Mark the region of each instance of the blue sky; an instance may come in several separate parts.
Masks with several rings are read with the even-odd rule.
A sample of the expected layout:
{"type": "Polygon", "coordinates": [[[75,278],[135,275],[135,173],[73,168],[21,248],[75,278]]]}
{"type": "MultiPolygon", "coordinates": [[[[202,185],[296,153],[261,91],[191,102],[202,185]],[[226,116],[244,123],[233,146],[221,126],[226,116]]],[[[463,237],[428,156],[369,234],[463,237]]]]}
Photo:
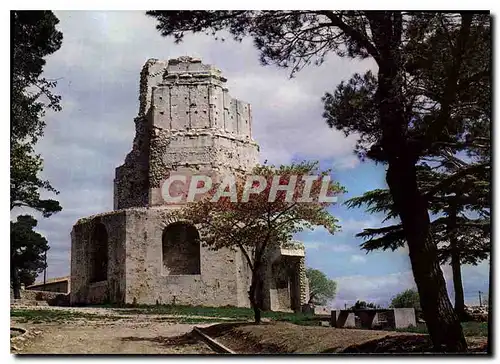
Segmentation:
{"type": "MultiPolygon", "coordinates": [[[[198,57],[205,63],[216,65],[228,79],[228,86],[232,96],[250,103],[253,111],[253,137],[261,146],[261,161],[267,159],[271,164],[286,163],[296,159],[320,160],[324,166],[332,166],[336,178],[348,191],[343,200],[372,189],[385,187],[384,166],[368,162],[361,163],[353,153],[356,136],[345,137],[342,133],[329,129],[322,118],[321,98],[325,91],[332,91],[340,81],[349,79],[353,73],[376,68],[372,60],[354,61],[331,56],[321,67],[310,66],[289,80],[289,71],[270,66],[262,68],[250,38],[238,43],[228,40],[222,43],[206,36],[187,36],[181,45],[174,45],[172,39],[162,38],[156,30],[154,20],[139,12],[126,11],[118,12],[56,11],[64,37],[62,48],[47,59],[45,77],[59,80],[57,91],[62,97],[63,112],[47,114],[45,135],[37,148],[45,160],[44,174],[61,193],[58,197],[64,210],[49,219],[40,219],[38,230],[47,237],[51,246],[48,256],[48,276],[53,277],[69,274],[70,233],[72,226],[79,218],[112,209],[114,169],[121,164],[131,147],[134,134],[134,119],[138,111],[139,72],[148,58],[168,59],[186,55],[198,57]]],[[[379,226],[383,217],[365,214],[361,209],[349,210],[339,204],[331,210],[341,221],[342,232],[332,236],[322,229],[302,233],[297,237],[305,242],[308,266],[319,269],[338,282],[338,296],[332,305],[341,307],[359,298],[385,304],[397,293],[414,285],[407,251],[365,253],[359,249],[360,240],[353,236],[364,228],[379,226]]],[[[477,301],[477,291],[487,292],[489,269],[488,261],[476,267],[463,267],[466,300],[477,301]]],[[[452,272],[445,265],[443,270],[449,286],[452,272]]]]}

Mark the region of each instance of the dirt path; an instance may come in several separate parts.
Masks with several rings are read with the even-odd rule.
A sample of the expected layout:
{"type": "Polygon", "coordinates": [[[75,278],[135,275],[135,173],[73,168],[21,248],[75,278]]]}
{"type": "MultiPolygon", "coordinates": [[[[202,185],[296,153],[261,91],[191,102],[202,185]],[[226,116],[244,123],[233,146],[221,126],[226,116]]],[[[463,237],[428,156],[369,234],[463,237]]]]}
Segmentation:
{"type": "Polygon", "coordinates": [[[202,342],[190,334],[194,325],[188,324],[179,324],[150,322],[106,321],[105,322],[69,324],[13,324],[37,333],[36,338],[29,339],[16,354],[214,354],[212,350],[202,342]]]}

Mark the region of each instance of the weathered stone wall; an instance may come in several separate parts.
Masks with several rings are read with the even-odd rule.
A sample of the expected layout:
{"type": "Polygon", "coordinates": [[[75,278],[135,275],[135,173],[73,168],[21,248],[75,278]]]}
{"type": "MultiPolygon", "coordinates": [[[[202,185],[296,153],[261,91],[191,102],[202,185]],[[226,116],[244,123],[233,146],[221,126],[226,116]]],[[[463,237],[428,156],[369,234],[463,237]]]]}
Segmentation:
{"type": "Polygon", "coordinates": [[[72,304],[82,303],[102,303],[107,301],[116,302],[123,302],[125,291],[125,211],[115,211],[109,213],[101,214],[82,219],[75,224],[71,233],[72,246],[71,255],[71,291],[70,296],[72,304]],[[103,282],[91,282],[92,256],[92,240],[91,238],[94,227],[96,223],[101,223],[105,226],[108,236],[108,251],[107,280],[103,282]]]}
{"type": "MultiPolygon", "coordinates": [[[[61,293],[57,292],[47,291],[25,290],[20,290],[21,298],[21,299],[28,300],[32,300],[47,301],[55,299],[56,297],[61,295],[61,293]]],[[[11,289],[11,298],[13,298],[13,293],[11,289]]]]}
{"type": "Polygon", "coordinates": [[[149,140],[150,138],[146,123],[147,117],[138,117],[135,119],[136,129],[136,136],[134,140],[134,146],[131,152],[127,156],[124,164],[116,168],[115,172],[114,189],[114,209],[116,210],[139,206],[147,206],[149,198],[149,179],[148,181],[149,167],[148,163],[149,155],[149,140]]]}
{"type": "Polygon", "coordinates": [[[126,250],[126,303],[156,304],[154,303],[218,306],[230,305],[237,306],[242,306],[241,297],[245,294],[244,285],[238,282],[238,254],[234,251],[227,249],[212,251],[200,246],[200,274],[184,275],[176,275],[166,274],[163,268],[162,249],[162,235],[165,228],[173,222],[170,217],[169,208],[161,208],[128,209],[127,216],[126,229],[127,233],[126,250]]]}

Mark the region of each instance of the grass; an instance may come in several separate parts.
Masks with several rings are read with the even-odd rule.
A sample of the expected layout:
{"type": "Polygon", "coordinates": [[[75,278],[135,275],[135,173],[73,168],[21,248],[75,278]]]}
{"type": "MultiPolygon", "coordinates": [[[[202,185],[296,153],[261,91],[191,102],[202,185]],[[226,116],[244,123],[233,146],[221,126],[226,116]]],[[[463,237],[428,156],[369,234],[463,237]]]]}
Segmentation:
{"type": "Polygon", "coordinates": [[[221,323],[221,320],[217,318],[208,318],[186,317],[166,317],[164,318],[156,319],[156,321],[175,323],[190,324],[211,323],[221,323]]]}
{"type": "MultiPolygon", "coordinates": [[[[167,322],[190,323],[222,322],[221,318],[225,318],[224,322],[233,321],[246,321],[254,319],[254,313],[252,309],[248,308],[241,308],[228,306],[224,307],[179,306],[165,305],[140,305],[120,307],[109,305],[101,305],[92,307],[115,308],[114,313],[120,316],[92,314],[74,311],[56,310],[35,310],[15,309],[11,310],[11,317],[16,317],[21,322],[31,322],[35,323],[50,322],[60,322],[78,319],[98,320],[101,319],[119,319],[126,315],[142,314],[178,316],[179,317],[169,317],[159,318],[159,320],[167,322]]],[[[262,317],[271,319],[277,321],[283,321],[301,325],[318,325],[311,315],[300,313],[274,312],[262,312],[262,317]]]]}
{"type": "Polygon", "coordinates": [[[109,316],[85,313],[68,311],[60,310],[43,310],[15,309],[11,309],[11,317],[14,317],[18,319],[18,322],[24,323],[28,322],[37,323],[60,322],[68,321],[78,319],[94,320],[107,319],[118,319],[121,317],[113,316],[109,316]]]}
{"type": "MultiPolygon", "coordinates": [[[[488,337],[488,322],[478,322],[470,321],[468,322],[462,322],[462,326],[464,334],[464,336],[471,336],[488,337]]],[[[396,329],[396,331],[403,332],[407,332],[427,334],[428,333],[427,328],[425,324],[419,324],[415,327],[411,327],[403,329],[396,329]]]]}
{"type": "MultiPolygon", "coordinates": [[[[157,305],[153,306],[147,305],[136,305],[129,308],[119,308],[114,311],[121,314],[146,314],[163,315],[186,316],[200,316],[218,318],[228,318],[236,320],[246,320],[253,319],[254,313],[252,309],[227,306],[225,307],[212,307],[190,306],[157,305]]],[[[295,323],[311,321],[313,316],[300,313],[273,312],[262,312],[262,317],[270,319],[295,323]]]]}

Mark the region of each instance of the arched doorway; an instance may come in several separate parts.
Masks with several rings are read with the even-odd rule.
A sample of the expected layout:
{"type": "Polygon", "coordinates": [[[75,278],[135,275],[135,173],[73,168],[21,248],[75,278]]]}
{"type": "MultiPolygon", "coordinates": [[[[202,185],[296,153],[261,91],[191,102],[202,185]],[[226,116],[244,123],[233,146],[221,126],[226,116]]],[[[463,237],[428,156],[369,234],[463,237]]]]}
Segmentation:
{"type": "Polygon", "coordinates": [[[201,273],[200,252],[200,237],[196,227],[191,224],[180,222],[169,224],[164,230],[162,236],[162,252],[163,272],[168,275],[197,275],[201,273]]]}

